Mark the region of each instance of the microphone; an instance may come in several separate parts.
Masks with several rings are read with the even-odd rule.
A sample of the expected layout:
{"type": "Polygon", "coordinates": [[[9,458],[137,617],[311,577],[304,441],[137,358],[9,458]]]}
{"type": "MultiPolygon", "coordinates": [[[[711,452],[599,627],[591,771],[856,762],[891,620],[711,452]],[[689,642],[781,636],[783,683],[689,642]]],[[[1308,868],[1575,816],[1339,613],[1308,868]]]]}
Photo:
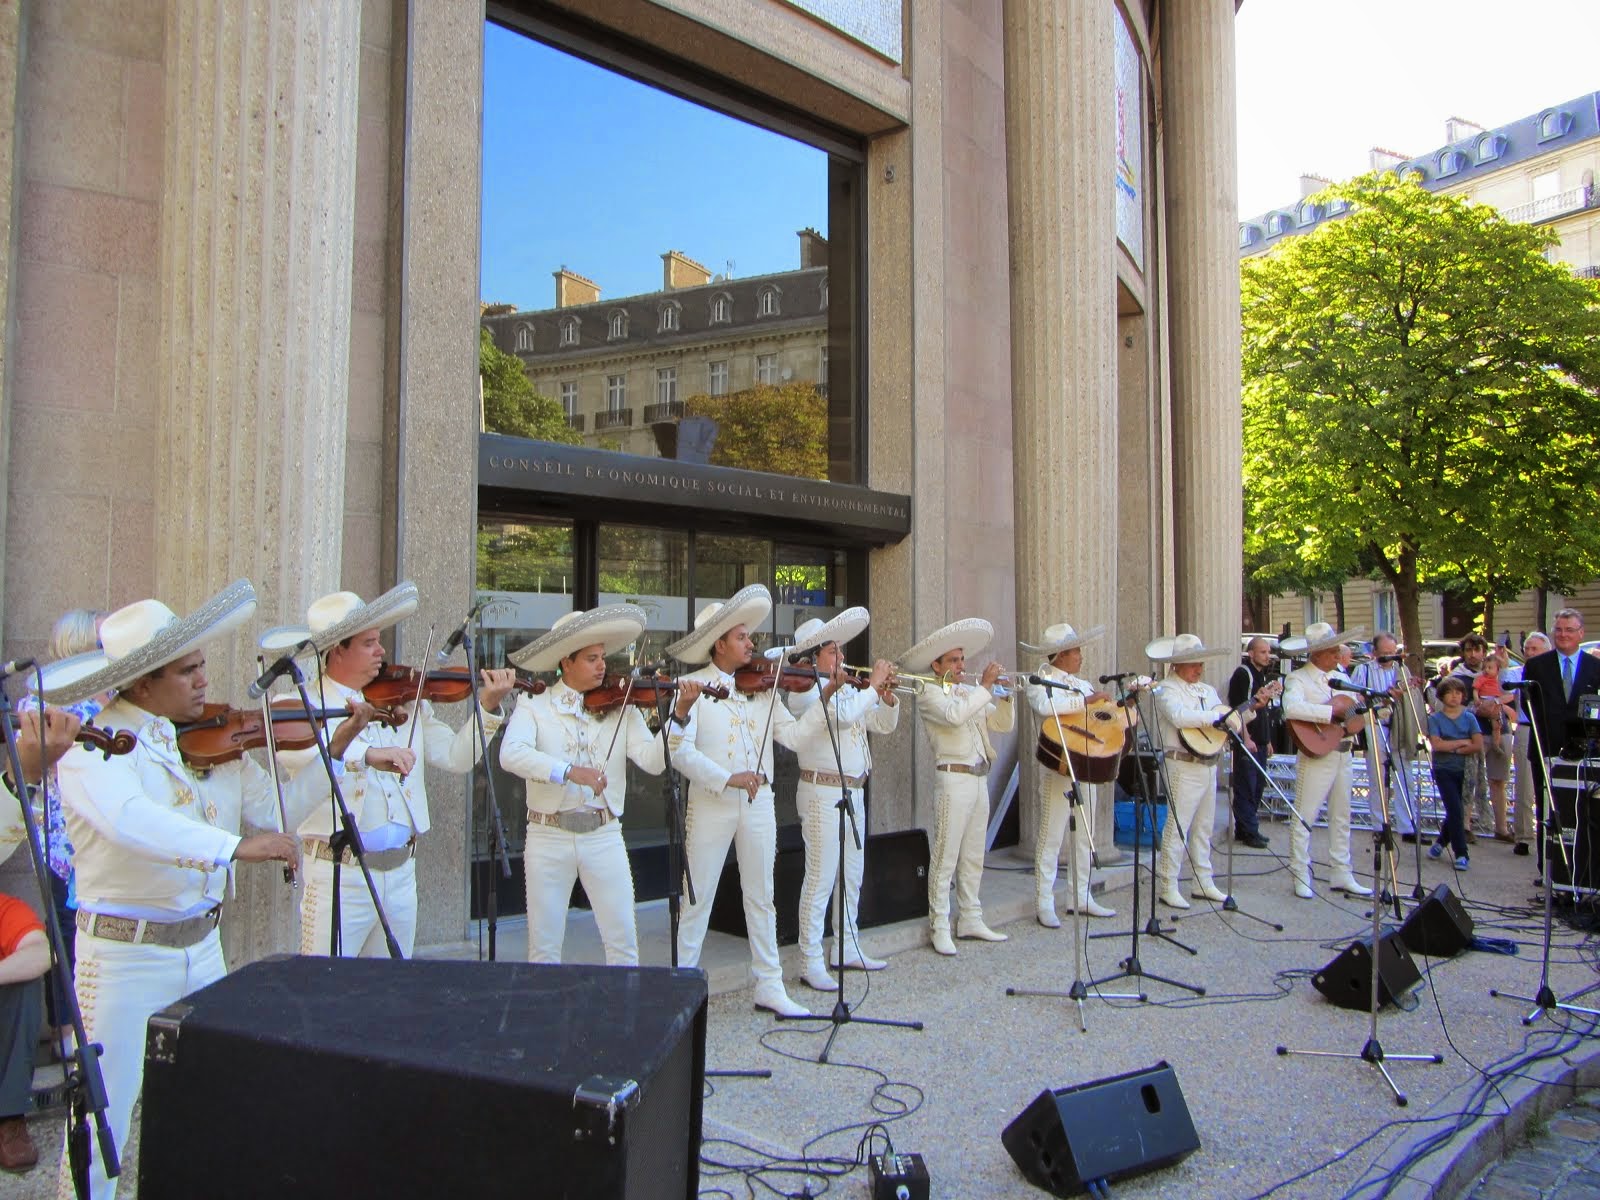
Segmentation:
{"type": "Polygon", "coordinates": [[[789,665],[797,665],[811,662],[814,651],[806,651],[804,652],[792,653],[787,656],[787,661],[789,665]]]}
{"type": "Polygon", "coordinates": [[[1330,677],[1328,682],[1331,689],[1339,691],[1355,693],[1365,696],[1385,696],[1387,693],[1361,687],[1341,679],[1330,677]]]}
{"type": "Polygon", "coordinates": [[[1501,685],[1502,689],[1515,691],[1530,688],[1537,689],[1540,681],[1532,679],[1524,679],[1522,680],[1510,681],[1502,680],[1501,685]]]}
{"type": "Polygon", "coordinates": [[[38,664],[35,657],[29,657],[16,660],[7,661],[0,665],[0,677],[26,672],[38,664]]]}
{"type": "Polygon", "coordinates": [[[441,664],[448,662],[455,650],[459,648],[465,638],[467,629],[485,606],[487,601],[480,599],[470,610],[459,626],[450,634],[436,655],[436,661],[441,664]]]}
{"type": "Polygon", "coordinates": [[[1026,676],[1026,681],[1031,685],[1052,689],[1077,692],[1076,687],[1033,674],[1026,676]]]}
{"type": "Polygon", "coordinates": [[[1099,675],[1098,682],[1102,684],[1121,681],[1134,676],[1136,672],[1122,672],[1099,675]]]}
{"type": "Polygon", "coordinates": [[[1395,663],[1403,661],[1404,656],[1400,654],[1392,654],[1388,655],[1375,655],[1373,661],[1384,663],[1395,663]]]}
{"type": "Polygon", "coordinates": [[[273,682],[293,669],[296,656],[300,650],[311,644],[311,639],[305,639],[280,657],[247,688],[247,697],[253,701],[260,700],[269,690],[273,682]]]}

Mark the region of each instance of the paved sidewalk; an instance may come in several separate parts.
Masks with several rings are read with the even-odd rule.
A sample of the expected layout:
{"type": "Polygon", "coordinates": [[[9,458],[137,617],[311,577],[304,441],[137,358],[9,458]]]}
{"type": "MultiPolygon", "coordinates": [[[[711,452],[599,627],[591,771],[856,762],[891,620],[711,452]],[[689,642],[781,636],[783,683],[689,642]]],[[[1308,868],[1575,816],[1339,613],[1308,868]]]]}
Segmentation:
{"type": "Polygon", "coordinates": [[[1461,1195],[1463,1200],[1589,1200],[1600,1195],[1600,1090],[1591,1090],[1555,1115],[1523,1145],[1512,1152],[1461,1195]]]}

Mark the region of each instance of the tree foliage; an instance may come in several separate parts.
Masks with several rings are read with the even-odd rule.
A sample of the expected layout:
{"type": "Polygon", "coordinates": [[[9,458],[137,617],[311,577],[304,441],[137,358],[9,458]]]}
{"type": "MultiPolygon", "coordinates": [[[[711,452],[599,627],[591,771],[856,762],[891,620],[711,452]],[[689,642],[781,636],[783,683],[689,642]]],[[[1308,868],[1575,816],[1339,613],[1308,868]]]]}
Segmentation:
{"type": "Polygon", "coordinates": [[[710,458],[711,464],[816,479],[828,478],[827,402],[812,382],[797,381],[779,386],[762,384],[716,397],[702,393],[689,397],[684,406],[687,415],[709,417],[718,423],[718,432],[710,458]]]}
{"type": "Polygon", "coordinates": [[[1262,579],[1347,577],[1374,571],[1394,588],[1406,643],[1420,645],[1419,598],[1422,588],[1469,581],[1479,594],[1510,595],[1551,573],[1568,580],[1600,574],[1600,538],[1585,530],[1600,478],[1600,313],[1595,289],[1542,255],[1550,240],[1539,230],[1505,221],[1491,208],[1436,194],[1388,173],[1333,186],[1316,199],[1349,204],[1348,214],[1243,265],[1243,404],[1246,555],[1262,579]]]}
{"type": "Polygon", "coordinates": [[[480,329],[480,372],[483,388],[484,426],[490,432],[551,442],[578,444],[583,439],[568,425],[560,403],[535,391],[520,359],[499,349],[487,329],[480,329]]]}

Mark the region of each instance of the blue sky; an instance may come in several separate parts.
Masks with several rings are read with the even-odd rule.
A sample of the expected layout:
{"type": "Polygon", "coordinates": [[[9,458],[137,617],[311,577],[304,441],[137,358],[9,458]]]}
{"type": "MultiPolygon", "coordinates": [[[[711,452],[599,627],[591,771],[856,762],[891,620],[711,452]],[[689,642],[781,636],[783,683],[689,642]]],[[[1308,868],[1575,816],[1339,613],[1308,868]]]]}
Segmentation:
{"type": "Polygon", "coordinates": [[[548,308],[554,303],[552,272],[562,265],[599,283],[604,299],[637,294],[660,288],[663,251],[679,249],[714,272],[748,276],[798,267],[798,230],[809,225],[827,233],[827,157],[824,152],[698,106],[546,46],[525,36],[486,22],[481,297],[525,308],[548,308]]]}

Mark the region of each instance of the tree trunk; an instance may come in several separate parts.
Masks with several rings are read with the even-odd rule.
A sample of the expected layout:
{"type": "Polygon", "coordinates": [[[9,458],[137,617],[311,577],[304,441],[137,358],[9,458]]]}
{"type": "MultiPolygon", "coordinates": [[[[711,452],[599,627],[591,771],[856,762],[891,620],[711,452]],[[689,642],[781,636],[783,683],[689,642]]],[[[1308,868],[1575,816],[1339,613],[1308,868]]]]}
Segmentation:
{"type": "Polygon", "coordinates": [[[1548,629],[1547,615],[1549,595],[1548,589],[1542,583],[1536,590],[1535,625],[1536,630],[1544,631],[1548,629]]]}
{"type": "Polygon", "coordinates": [[[1333,593],[1335,608],[1335,625],[1338,630],[1342,631],[1347,628],[1345,608],[1344,587],[1342,583],[1333,588],[1333,593]]]}
{"type": "Polygon", "coordinates": [[[1492,574],[1485,589],[1484,606],[1484,620],[1483,636],[1492,644],[1495,639],[1495,602],[1494,593],[1498,580],[1492,574]]]}
{"type": "Polygon", "coordinates": [[[1386,572],[1395,591],[1397,613],[1400,621],[1406,664],[1417,678],[1423,678],[1423,657],[1419,606],[1420,600],[1415,551],[1403,549],[1393,570],[1386,572]]]}

